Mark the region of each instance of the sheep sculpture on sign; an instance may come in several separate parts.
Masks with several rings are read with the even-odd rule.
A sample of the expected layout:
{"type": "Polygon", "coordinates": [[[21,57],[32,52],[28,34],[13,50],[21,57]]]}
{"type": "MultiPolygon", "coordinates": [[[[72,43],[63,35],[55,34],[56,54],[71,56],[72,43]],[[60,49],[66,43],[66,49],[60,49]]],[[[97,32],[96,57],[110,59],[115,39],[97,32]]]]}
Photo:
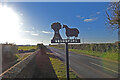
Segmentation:
{"type": "Polygon", "coordinates": [[[68,38],[69,40],[69,38],[74,36],[74,40],[75,39],[78,37],[79,31],[77,28],[70,28],[66,25],[62,25],[64,26],[62,27],[66,29],[66,35],[68,38]]]}

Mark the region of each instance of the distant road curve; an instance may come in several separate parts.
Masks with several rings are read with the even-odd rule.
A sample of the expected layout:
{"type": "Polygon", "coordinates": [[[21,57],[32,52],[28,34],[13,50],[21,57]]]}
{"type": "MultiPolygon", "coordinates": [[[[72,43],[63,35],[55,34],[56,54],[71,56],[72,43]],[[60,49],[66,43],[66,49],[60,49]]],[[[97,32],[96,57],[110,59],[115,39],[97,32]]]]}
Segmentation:
{"type": "MultiPolygon", "coordinates": [[[[83,78],[118,78],[118,63],[113,62],[105,60],[101,60],[101,59],[88,56],[84,55],[71,52],[69,52],[70,66],[78,75],[79,76],[83,78]]],[[[51,50],[53,54],[57,56],[61,59],[62,59],[63,62],[65,62],[65,51],[60,49],[58,49],[51,47],[47,46],[47,48],[51,50]]]]}

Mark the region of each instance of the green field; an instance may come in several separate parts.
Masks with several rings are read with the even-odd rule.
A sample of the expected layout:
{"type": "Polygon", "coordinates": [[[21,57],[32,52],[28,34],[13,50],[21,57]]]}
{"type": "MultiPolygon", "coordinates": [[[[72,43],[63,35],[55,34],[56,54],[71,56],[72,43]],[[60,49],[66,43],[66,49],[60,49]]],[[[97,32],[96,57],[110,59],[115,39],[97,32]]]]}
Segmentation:
{"type": "Polygon", "coordinates": [[[33,49],[37,49],[37,46],[18,46],[18,50],[24,50],[24,51],[33,49]]]}
{"type": "MultiPolygon", "coordinates": [[[[94,56],[99,57],[103,59],[105,59],[114,61],[118,61],[118,53],[116,52],[117,53],[109,52],[105,52],[91,51],[83,50],[73,49],[69,49],[69,51],[79,53],[77,54],[82,54],[94,56]]],[[[64,49],[65,48],[60,48],[56,46],[50,46],[52,47],[60,49],[64,49]]]]}

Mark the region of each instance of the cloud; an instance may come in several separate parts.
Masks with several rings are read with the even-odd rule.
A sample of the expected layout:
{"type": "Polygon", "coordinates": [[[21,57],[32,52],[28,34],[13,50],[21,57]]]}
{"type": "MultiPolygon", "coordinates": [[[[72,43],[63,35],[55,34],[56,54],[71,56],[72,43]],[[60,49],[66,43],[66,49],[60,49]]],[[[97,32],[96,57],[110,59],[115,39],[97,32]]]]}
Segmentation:
{"type": "Polygon", "coordinates": [[[29,33],[31,31],[25,31],[23,32],[29,33]]]}
{"type": "Polygon", "coordinates": [[[20,16],[23,16],[23,13],[20,13],[20,16]]]}
{"type": "Polygon", "coordinates": [[[100,12],[96,12],[96,14],[100,14],[100,12]]]}
{"type": "Polygon", "coordinates": [[[86,17],[81,17],[82,19],[86,17]]]}
{"type": "Polygon", "coordinates": [[[20,21],[20,25],[23,25],[22,21],[21,23],[20,21]]]}
{"type": "Polygon", "coordinates": [[[32,27],[33,30],[36,28],[32,27]]]}
{"type": "Polygon", "coordinates": [[[97,19],[95,18],[93,19],[84,19],[84,22],[91,22],[97,19]]]}
{"type": "Polygon", "coordinates": [[[41,32],[47,34],[52,34],[52,32],[44,31],[41,32]]]}
{"type": "Polygon", "coordinates": [[[82,16],[77,16],[75,17],[80,18],[82,16]]]}
{"type": "Polygon", "coordinates": [[[78,18],[82,18],[80,19],[86,18],[81,16],[76,16],[78,18]]]}
{"type": "Polygon", "coordinates": [[[40,35],[38,34],[32,34],[30,35],[36,36],[40,35]]]}

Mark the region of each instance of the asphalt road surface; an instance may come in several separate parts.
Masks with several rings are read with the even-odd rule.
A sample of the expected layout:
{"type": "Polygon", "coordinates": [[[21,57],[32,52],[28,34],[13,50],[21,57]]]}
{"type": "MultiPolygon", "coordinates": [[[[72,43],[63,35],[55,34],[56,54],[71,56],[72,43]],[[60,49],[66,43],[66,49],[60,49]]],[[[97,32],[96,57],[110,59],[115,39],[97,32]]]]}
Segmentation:
{"type": "MultiPolygon", "coordinates": [[[[69,53],[70,67],[77,73],[79,77],[84,78],[118,78],[118,64],[119,63],[110,61],[106,60],[103,60],[99,58],[88,56],[81,54],[70,52],[69,53]]],[[[58,49],[51,47],[46,47],[49,49],[64,62],[65,62],[66,58],[65,60],[65,51],[60,49],[58,49]]]]}

